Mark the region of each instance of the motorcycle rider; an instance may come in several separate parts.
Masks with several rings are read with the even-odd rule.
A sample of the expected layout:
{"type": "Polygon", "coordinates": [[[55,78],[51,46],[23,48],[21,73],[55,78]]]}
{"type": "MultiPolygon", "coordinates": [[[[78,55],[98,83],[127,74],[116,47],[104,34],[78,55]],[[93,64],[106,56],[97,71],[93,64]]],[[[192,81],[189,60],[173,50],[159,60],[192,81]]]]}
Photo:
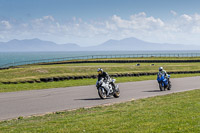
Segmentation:
{"type": "Polygon", "coordinates": [[[168,79],[169,82],[169,80],[167,72],[162,68],[164,67],[159,67],[159,70],[158,75],[162,74],[160,75],[164,74],[166,79],[168,79]]]}
{"type": "MultiPolygon", "coordinates": [[[[98,81],[99,81],[103,78],[105,83],[108,84],[109,84],[110,80],[110,77],[107,72],[104,72],[102,68],[98,68],[97,70],[98,74],[98,81]]],[[[108,96],[111,90],[109,87],[104,89],[108,90],[107,91],[107,96],[108,96]]]]}

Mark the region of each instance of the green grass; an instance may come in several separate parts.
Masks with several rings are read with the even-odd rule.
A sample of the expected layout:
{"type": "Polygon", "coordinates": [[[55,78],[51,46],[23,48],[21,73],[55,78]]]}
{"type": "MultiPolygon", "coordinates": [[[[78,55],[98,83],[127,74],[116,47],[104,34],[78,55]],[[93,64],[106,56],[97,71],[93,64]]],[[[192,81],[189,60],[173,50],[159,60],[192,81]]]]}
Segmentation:
{"type": "Polygon", "coordinates": [[[116,104],[110,106],[102,107],[102,106],[86,109],[82,108],[74,111],[58,112],[54,114],[50,114],[42,116],[36,116],[28,118],[18,117],[20,118],[16,120],[6,121],[0,122],[0,132],[40,132],[53,132],[51,133],[60,132],[99,132],[97,133],[106,132],[126,132],[149,133],[156,132],[170,133],[181,132],[179,133],[192,132],[196,133],[200,132],[200,90],[195,90],[191,91],[171,94],[163,96],[158,96],[145,99],[142,99],[124,103],[116,104]]]}
{"type": "MultiPolygon", "coordinates": [[[[12,92],[16,91],[31,90],[44,89],[55,88],[66,87],[77,86],[94,85],[95,85],[97,79],[81,79],[79,80],[68,80],[56,82],[52,82],[44,83],[45,82],[39,83],[28,83],[10,84],[1,84],[0,82],[0,93],[5,92],[12,92]]],[[[156,75],[150,75],[152,76],[148,76],[132,77],[121,77],[115,78],[117,83],[128,82],[138,81],[149,80],[156,80],[156,75]]],[[[189,77],[196,76],[200,76],[200,74],[172,74],[171,77],[174,78],[189,77]]]]}
{"type": "Polygon", "coordinates": [[[0,73],[0,82],[9,82],[7,81],[14,82],[26,81],[35,80],[39,80],[40,78],[53,77],[74,76],[95,75],[97,74],[97,68],[101,67],[102,68],[107,72],[110,74],[123,73],[129,73],[150,72],[157,72],[159,67],[163,66],[166,71],[195,71],[200,70],[200,63],[154,63],[153,62],[154,66],[150,65],[153,63],[140,63],[140,66],[136,66],[136,63],[82,63],[78,64],[67,64],[47,65],[30,65],[24,66],[21,68],[17,68],[5,70],[1,70],[0,73]]]}

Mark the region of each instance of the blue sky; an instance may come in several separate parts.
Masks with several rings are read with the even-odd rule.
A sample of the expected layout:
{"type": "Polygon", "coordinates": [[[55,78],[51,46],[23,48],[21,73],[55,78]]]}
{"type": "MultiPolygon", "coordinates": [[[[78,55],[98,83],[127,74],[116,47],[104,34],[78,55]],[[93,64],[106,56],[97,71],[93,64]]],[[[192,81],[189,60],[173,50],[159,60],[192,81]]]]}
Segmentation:
{"type": "Polygon", "coordinates": [[[25,39],[38,38],[43,40],[47,40],[62,44],[65,43],[76,43],[82,46],[90,46],[99,44],[110,39],[121,39],[129,37],[136,37],[136,38],[151,42],[168,43],[172,43],[193,44],[200,45],[200,7],[199,9],[200,1],[198,0],[0,0],[0,41],[2,42],[14,39],[25,39]]]}

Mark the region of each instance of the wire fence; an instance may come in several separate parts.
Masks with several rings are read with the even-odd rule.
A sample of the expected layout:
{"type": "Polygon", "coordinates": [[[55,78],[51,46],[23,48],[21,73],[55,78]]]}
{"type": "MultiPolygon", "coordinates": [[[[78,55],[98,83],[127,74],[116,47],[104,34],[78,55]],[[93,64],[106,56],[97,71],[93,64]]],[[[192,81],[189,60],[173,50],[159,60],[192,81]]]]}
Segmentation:
{"type": "Polygon", "coordinates": [[[147,57],[200,57],[200,53],[156,53],[154,54],[127,54],[111,55],[91,55],[83,56],[67,57],[60,58],[46,59],[36,60],[24,61],[16,62],[5,64],[0,66],[1,69],[12,67],[14,67],[22,65],[34,64],[43,63],[58,62],[74,60],[79,60],[96,59],[100,59],[117,58],[130,58],[147,57]]]}

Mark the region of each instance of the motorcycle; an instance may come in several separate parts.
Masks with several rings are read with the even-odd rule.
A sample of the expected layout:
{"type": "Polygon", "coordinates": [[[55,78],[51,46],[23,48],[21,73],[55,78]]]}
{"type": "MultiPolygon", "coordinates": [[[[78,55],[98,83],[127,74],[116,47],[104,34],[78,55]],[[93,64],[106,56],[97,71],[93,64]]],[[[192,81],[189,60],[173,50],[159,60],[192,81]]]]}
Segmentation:
{"type": "Polygon", "coordinates": [[[170,76],[169,74],[167,79],[165,76],[165,74],[158,74],[157,76],[157,80],[159,85],[160,91],[165,91],[166,89],[169,90],[171,89],[171,81],[169,81],[170,76]]]}
{"type": "Polygon", "coordinates": [[[120,96],[120,92],[119,87],[118,85],[115,85],[115,81],[117,80],[113,79],[110,79],[109,82],[105,82],[103,78],[101,80],[97,81],[96,85],[98,92],[99,95],[101,99],[104,99],[108,97],[113,96],[116,98],[118,98],[120,96]],[[110,90],[109,94],[107,95],[108,90],[110,90]]]}

